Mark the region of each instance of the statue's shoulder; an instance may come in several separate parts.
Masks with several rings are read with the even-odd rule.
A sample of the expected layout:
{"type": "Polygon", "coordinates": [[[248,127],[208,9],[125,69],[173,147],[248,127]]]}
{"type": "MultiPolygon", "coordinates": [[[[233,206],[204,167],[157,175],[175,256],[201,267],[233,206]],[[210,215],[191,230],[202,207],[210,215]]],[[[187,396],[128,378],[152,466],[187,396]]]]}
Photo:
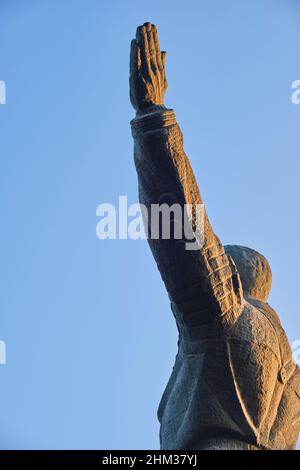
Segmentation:
{"type": "Polygon", "coordinates": [[[288,362],[292,361],[292,351],[287,336],[278,316],[274,309],[268,304],[252,298],[245,300],[244,308],[242,313],[232,327],[227,333],[227,337],[232,340],[251,343],[271,349],[278,359],[279,364],[285,364],[288,362]]]}
{"type": "Polygon", "coordinates": [[[283,331],[278,317],[275,311],[268,306],[267,304],[261,305],[263,303],[256,304],[256,302],[245,300],[243,311],[232,327],[228,330],[226,335],[229,340],[244,343],[250,343],[251,347],[255,349],[255,345],[267,348],[273,351],[279,362],[281,362],[281,349],[280,345],[281,339],[281,330],[283,331]]]}
{"type": "Polygon", "coordinates": [[[269,304],[261,302],[256,301],[256,307],[259,311],[261,313],[266,317],[273,326],[276,332],[280,349],[281,361],[284,365],[288,362],[292,361],[292,353],[288,338],[284,329],[282,326],[280,319],[276,312],[269,304]]]}

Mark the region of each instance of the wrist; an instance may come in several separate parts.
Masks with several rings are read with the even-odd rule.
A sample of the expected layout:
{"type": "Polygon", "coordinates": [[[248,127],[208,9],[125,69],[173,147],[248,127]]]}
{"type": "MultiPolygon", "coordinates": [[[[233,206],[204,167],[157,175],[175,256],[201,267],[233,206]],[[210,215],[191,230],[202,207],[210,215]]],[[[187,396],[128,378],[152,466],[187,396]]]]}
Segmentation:
{"type": "Polygon", "coordinates": [[[166,106],[163,104],[159,105],[155,104],[152,104],[142,109],[137,109],[136,113],[136,117],[141,117],[146,115],[155,113],[159,112],[163,112],[167,110],[166,106]]]}

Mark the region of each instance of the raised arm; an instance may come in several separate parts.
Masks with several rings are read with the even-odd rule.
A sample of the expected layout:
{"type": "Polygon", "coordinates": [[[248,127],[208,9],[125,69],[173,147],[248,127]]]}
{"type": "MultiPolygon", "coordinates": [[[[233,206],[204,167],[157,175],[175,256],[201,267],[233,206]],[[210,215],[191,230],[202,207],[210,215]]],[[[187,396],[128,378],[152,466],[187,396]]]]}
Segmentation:
{"type": "Polygon", "coordinates": [[[130,71],[130,96],[131,102],[136,111],[136,117],[131,122],[134,145],[134,156],[138,177],[140,202],[147,207],[151,227],[151,205],[156,204],[179,204],[184,213],[189,213],[189,222],[194,232],[202,234],[200,241],[196,235],[197,249],[188,250],[186,239],[153,239],[149,233],[149,244],[170,297],[173,310],[178,320],[192,326],[208,322],[218,318],[225,324],[232,324],[239,314],[242,306],[242,294],[240,281],[233,260],[226,256],[222,245],[212,229],[205,211],[200,212],[202,216],[197,218],[202,201],[197,184],[187,157],[183,149],[182,133],[177,123],[173,110],[165,107],[164,100],[167,84],[165,73],[165,65],[166,53],[160,51],[156,26],[146,23],[137,29],[136,37],[131,44],[130,71]]]}

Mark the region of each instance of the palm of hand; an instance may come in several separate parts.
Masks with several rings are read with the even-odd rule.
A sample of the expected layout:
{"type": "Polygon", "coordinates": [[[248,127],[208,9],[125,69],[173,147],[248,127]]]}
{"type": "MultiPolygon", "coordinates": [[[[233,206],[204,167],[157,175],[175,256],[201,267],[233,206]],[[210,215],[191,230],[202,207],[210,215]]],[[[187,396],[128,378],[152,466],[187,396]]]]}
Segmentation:
{"type": "Polygon", "coordinates": [[[159,42],[156,27],[150,23],[145,23],[144,25],[137,28],[136,37],[131,43],[130,66],[130,99],[133,106],[138,113],[146,111],[150,106],[162,106],[164,102],[164,98],[167,87],[167,82],[165,74],[165,68],[166,52],[160,50],[159,42]]]}

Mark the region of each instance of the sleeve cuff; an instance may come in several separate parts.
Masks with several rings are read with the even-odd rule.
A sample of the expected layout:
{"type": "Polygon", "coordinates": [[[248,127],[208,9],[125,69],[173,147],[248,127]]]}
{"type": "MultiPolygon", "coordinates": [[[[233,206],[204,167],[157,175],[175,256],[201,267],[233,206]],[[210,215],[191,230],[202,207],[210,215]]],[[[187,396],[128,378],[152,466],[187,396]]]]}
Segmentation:
{"type": "Polygon", "coordinates": [[[173,109],[167,109],[163,111],[159,111],[147,114],[140,117],[137,117],[130,122],[133,134],[146,132],[153,131],[166,127],[172,126],[176,124],[176,118],[173,109]]]}

